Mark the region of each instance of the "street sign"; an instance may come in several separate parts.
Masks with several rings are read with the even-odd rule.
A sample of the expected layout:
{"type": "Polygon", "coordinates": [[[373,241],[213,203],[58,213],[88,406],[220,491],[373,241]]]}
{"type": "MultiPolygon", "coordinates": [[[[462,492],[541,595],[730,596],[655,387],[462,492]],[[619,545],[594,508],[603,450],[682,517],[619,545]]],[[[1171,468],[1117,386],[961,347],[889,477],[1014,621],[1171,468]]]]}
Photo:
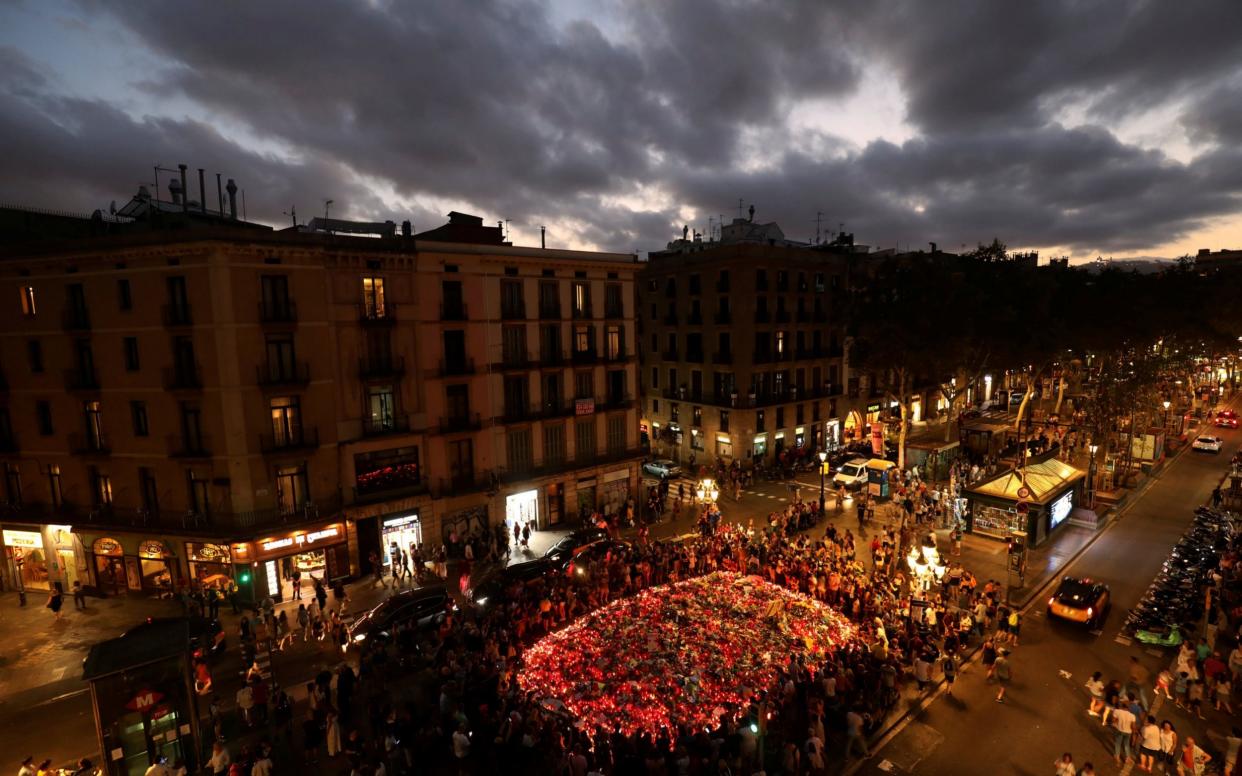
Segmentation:
{"type": "Polygon", "coordinates": [[[1019,499],[1026,499],[1030,497],[1031,493],[1030,489],[1025,486],[1021,486],[1017,491],[1017,495],[1019,499]]]}
{"type": "Polygon", "coordinates": [[[164,698],[164,694],[151,690],[144,690],[132,698],[125,707],[133,711],[143,711],[152,708],[164,698]]]}

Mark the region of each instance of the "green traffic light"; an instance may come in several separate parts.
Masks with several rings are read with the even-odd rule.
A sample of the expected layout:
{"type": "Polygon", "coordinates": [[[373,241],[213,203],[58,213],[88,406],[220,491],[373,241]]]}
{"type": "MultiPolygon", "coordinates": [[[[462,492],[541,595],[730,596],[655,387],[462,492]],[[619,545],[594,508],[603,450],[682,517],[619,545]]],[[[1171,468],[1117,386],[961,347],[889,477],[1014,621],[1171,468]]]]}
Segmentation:
{"type": "Polygon", "coordinates": [[[249,583],[250,579],[250,575],[248,572],[244,572],[239,576],[239,581],[244,584],[249,583]]]}

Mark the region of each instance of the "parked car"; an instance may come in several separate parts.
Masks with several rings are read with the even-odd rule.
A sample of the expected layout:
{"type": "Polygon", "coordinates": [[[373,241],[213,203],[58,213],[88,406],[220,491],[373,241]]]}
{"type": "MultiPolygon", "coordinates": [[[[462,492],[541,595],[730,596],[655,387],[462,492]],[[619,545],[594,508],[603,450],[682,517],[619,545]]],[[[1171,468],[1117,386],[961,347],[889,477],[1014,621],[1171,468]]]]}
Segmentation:
{"type": "Polygon", "coordinates": [[[396,626],[411,623],[421,627],[441,622],[449,609],[454,606],[446,587],[439,585],[398,592],[356,619],[350,628],[349,639],[350,644],[358,644],[370,638],[387,637],[396,626]]]}
{"type": "Polygon", "coordinates": [[[848,489],[856,489],[866,484],[868,480],[867,468],[868,458],[855,458],[841,466],[833,478],[834,485],[843,485],[848,489]]]}
{"type": "Polygon", "coordinates": [[[519,563],[491,572],[467,589],[466,596],[475,606],[481,608],[493,605],[514,585],[530,585],[537,584],[558,570],[554,564],[543,558],[519,563]]]}
{"type": "Polygon", "coordinates": [[[643,464],[642,471],[646,474],[661,478],[666,476],[670,478],[674,478],[680,476],[682,472],[680,466],[670,459],[656,459],[643,464]]]}
{"type": "Polygon", "coordinates": [[[1219,454],[1223,446],[1223,439],[1219,437],[1203,435],[1196,438],[1191,447],[1196,451],[1219,454]]]}
{"type": "Polygon", "coordinates": [[[607,532],[599,528],[582,528],[574,531],[557,542],[542,557],[557,568],[564,568],[578,552],[594,543],[608,538],[607,532]]]}
{"type": "Polygon", "coordinates": [[[566,567],[566,572],[571,579],[583,582],[589,581],[593,563],[600,561],[606,561],[612,553],[627,552],[633,547],[629,542],[608,539],[596,542],[577,554],[566,567]]]}

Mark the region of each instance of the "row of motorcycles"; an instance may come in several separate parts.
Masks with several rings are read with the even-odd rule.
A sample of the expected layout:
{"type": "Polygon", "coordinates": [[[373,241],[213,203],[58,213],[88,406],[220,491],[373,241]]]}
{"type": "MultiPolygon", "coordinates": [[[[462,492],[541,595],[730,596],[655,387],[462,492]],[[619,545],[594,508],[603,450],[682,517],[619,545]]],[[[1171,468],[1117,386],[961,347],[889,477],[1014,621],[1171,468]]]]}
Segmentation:
{"type": "Polygon", "coordinates": [[[1196,510],[1194,520],[1172,551],[1138,605],[1131,610],[1124,623],[1123,631],[1143,643],[1164,647],[1179,646],[1192,625],[1204,614],[1205,589],[1210,583],[1222,554],[1229,546],[1235,532],[1235,522],[1230,512],[1201,506],[1196,510]]]}

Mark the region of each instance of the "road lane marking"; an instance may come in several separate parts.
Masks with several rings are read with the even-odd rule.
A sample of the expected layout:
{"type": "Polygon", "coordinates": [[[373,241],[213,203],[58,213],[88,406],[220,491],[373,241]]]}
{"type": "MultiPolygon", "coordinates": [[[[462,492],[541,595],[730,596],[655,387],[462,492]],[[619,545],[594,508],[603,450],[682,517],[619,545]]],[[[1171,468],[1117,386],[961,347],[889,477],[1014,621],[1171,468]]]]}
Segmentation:
{"type": "Polygon", "coordinates": [[[1120,634],[1118,634],[1113,641],[1124,646],[1129,646],[1133,643],[1131,638],[1120,634]]]}
{"type": "Polygon", "coordinates": [[[1144,650],[1148,654],[1157,657],[1164,657],[1164,651],[1153,647],[1150,647],[1144,650]]]}

